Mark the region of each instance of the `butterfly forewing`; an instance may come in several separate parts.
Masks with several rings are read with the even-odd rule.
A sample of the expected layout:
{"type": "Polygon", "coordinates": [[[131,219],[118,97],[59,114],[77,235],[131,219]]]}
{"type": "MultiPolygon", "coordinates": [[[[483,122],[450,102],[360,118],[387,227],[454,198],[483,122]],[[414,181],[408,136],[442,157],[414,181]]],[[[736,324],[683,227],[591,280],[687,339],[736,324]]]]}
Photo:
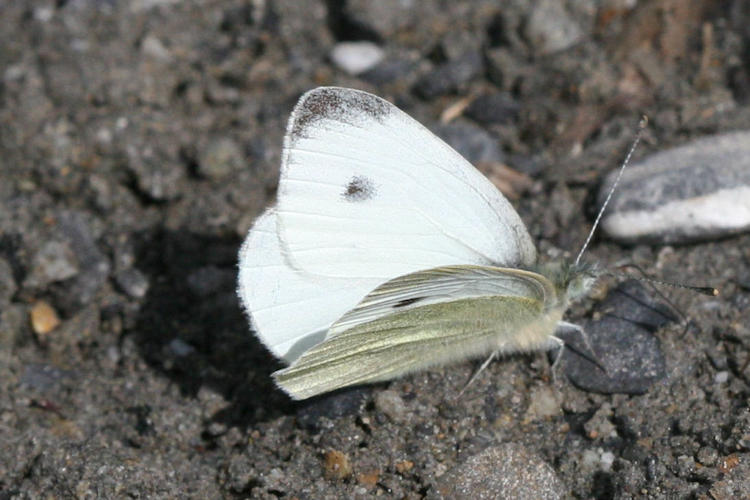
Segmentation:
{"type": "Polygon", "coordinates": [[[382,281],[422,269],[453,264],[529,265],[535,261],[535,248],[522,222],[510,204],[488,180],[457,153],[421,125],[386,101],[365,92],[340,88],[318,88],[303,96],[294,111],[287,130],[278,198],[279,234],[291,264],[302,271],[321,276],[378,278],[382,281]]]}

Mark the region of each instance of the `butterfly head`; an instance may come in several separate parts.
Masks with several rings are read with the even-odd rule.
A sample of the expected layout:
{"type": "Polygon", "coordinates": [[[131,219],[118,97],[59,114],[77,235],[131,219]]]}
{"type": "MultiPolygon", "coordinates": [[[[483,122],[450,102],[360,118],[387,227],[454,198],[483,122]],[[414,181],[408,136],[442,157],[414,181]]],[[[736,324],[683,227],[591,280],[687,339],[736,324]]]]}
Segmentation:
{"type": "Polygon", "coordinates": [[[587,294],[595,283],[601,274],[601,270],[596,265],[584,262],[575,263],[565,262],[550,262],[540,267],[539,272],[551,280],[555,287],[561,300],[566,303],[574,302],[587,294]]]}
{"type": "Polygon", "coordinates": [[[565,288],[568,301],[574,301],[586,295],[591,289],[601,274],[601,270],[595,265],[590,263],[581,262],[576,264],[566,264],[565,288]]]}

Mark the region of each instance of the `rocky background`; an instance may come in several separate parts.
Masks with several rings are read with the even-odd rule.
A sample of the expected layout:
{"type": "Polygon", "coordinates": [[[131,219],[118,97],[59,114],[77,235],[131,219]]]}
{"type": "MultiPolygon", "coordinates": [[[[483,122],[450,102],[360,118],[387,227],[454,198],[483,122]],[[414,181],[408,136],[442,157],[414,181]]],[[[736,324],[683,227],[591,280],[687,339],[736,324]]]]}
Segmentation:
{"type": "Polygon", "coordinates": [[[743,0],[589,0],[433,1],[95,0],[0,2],[0,498],[440,498],[750,498],[750,236],[734,235],[671,246],[657,240],[619,244],[601,233],[588,254],[604,266],[634,263],[658,278],[720,287],[721,296],[708,297],[682,290],[661,289],[688,320],[682,319],[650,289],[608,280],[591,300],[571,310],[570,319],[586,323],[602,361],[618,362],[608,378],[569,355],[561,376],[553,378],[546,355],[515,356],[495,362],[457,399],[477,364],[465,363],[295,404],[273,387],[268,374],[281,366],[252,335],[234,294],[237,249],[256,216],[273,200],[285,122],[299,94],[318,85],[352,86],[384,96],[435,131],[487,174],[513,200],[545,258],[576,253],[589,230],[599,182],[623,159],[643,113],[651,118],[635,160],[709,135],[750,128],[750,6],[743,0]]]}

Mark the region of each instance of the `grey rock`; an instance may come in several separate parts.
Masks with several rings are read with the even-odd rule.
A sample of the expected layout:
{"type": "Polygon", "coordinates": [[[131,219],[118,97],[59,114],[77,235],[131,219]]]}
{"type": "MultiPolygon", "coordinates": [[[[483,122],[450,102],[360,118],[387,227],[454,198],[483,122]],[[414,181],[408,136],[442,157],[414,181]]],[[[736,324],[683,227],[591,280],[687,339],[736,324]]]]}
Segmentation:
{"type": "Polygon", "coordinates": [[[368,71],[360,75],[360,78],[375,85],[380,85],[397,81],[406,78],[409,73],[415,68],[415,64],[412,60],[396,58],[394,59],[386,59],[368,71]]]}
{"type": "Polygon", "coordinates": [[[439,65],[431,71],[421,77],[417,82],[414,89],[417,94],[424,98],[429,99],[454,91],[461,85],[472,79],[481,73],[483,69],[483,59],[480,51],[469,51],[461,56],[439,65]]]}
{"type": "Polygon", "coordinates": [[[602,319],[586,321],[582,324],[590,343],[593,353],[586,346],[579,333],[571,332],[561,335],[566,344],[561,360],[566,374],[573,383],[584,390],[608,394],[615,393],[644,394],[651,385],[665,377],[665,362],[658,339],[653,334],[658,328],[677,319],[667,306],[649,296],[639,282],[632,280],[623,283],[611,291],[608,295],[596,308],[602,319]],[[608,369],[605,374],[597,363],[608,369]]]}
{"type": "Polygon", "coordinates": [[[471,123],[463,121],[458,121],[447,124],[438,124],[432,127],[432,131],[457,151],[470,162],[474,164],[482,162],[504,162],[504,156],[497,139],[481,128],[471,123]]]}
{"type": "Polygon", "coordinates": [[[384,51],[377,45],[368,41],[357,41],[353,42],[341,42],[335,45],[330,54],[331,61],[340,69],[351,75],[358,75],[371,69],[377,65],[384,57],[384,51]]]}
{"type": "Polygon", "coordinates": [[[90,303],[109,277],[111,265],[108,259],[98,247],[92,228],[92,222],[82,213],[75,211],[68,211],[60,214],[58,221],[59,228],[68,240],[78,261],[81,270],[61,294],[61,302],[67,309],[76,308],[76,306],[90,303]]]}
{"type": "MultiPolygon", "coordinates": [[[[750,131],[740,131],[702,138],[682,146],[657,153],[626,169],[614,193],[602,220],[602,228],[611,238],[625,242],[679,243],[716,238],[750,230],[750,131]]],[[[618,173],[613,171],[604,181],[598,194],[599,206],[603,203],[618,173]]]]}
{"type": "Polygon", "coordinates": [[[541,0],[533,8],[525,26],[524,35],[538,54],[543,55],[567,49],[582,39],[583,31],[576,21],[565,9],[562,3],[558,0],[541,0]]]}
{"type": "Polygon", "coordinates": [[[107,260],[96,244],[96,236],[94,230],[95,220],[88,215],[82,212],[73,210],[62,212],[58,218],[58,226],[63,235],[66,237],[77,259],[82,270],[99,266],[102,262],[107,260]]]}
{"type": "Polygon", "coordinates": [[[242,150],[238,144],[230,138],[225,137],[210,141],[200,153],[198,160],[198,173],[209,180],[217,182],[222,181],[245,166],[245,159],[242,150]]]}
{"type": "Polygon", "coordinates": [[[318,432],[320,429],[319,423],[321,418],[335,419],[350,415],[354,415],[360,413],[364,407],[367,396],[371,390],[371,386],[355,386],[357,387],[347,388],[302,401],[297,413],[297,422],[303,427],[312,432],[318,432]]]}
{"type": "Polygon", "coordinates": [[[516,121],[520,108],[520,104],[507,93],[496,93],[483,95],[475,99],[466,109],[466,115],[478,122],[484,124],[510,124],[516,121]]]}
{"type": "Polygon", "coordinates": [[[513,443],[506,443],[499,446],[491,447],[472,457],[440,477],[435,490],[436,497],[447,499],[510,499],[527,500],[535,499],[542,500],[563,498],[564,488],[551,466],[519,444],[513,443]]]}
{"type": "Polygon", "coordinates": [[[30,271],[24,282],[24,286],[35,288],[42,288],[52,283],[65,280],[74,277],[79,271],[79,264],[75,254],[68,241],[50,240],[43,244],[35,254],[32,260],[30,271]]]}
{"type": "Polygon", "coordinates": [[[350,0],[345,2],[342,14],[351,25],[356,27],[364,34],[369,34],[384,39],[390,39],[399,31],[419,22],[420,9],[415,8],[418,3],[414,0],[383,0],[375,2],[364,0],[350,0]]]}

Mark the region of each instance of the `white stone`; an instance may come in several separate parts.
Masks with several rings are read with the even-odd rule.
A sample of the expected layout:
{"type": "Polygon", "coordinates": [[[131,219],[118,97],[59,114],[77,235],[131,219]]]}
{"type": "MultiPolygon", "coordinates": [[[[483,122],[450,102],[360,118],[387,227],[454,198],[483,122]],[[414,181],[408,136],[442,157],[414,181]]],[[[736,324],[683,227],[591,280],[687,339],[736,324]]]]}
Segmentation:
{"type": "Polygon", "coordinates": [[[382,49],[373,43],[368,41],[355,41],[353,42],[340,42],[333,48],[330,54],[331,61],[339,68],[349,74],[356,75],[363,73],[374,67],[383,59],[384,53],[382,49]]]}
{"type": "MultiPolygon", "coordinates": [[[[628,242],[678,243],[716,238],[750,230],[750,130],[705,137],[681,146],[656,153],[625,170],[602,219],[602,229],[613,239],[628,242]]],[[[616,170],[607,177],[598,195],[601,206],[617,174],[616,170]]]]}

